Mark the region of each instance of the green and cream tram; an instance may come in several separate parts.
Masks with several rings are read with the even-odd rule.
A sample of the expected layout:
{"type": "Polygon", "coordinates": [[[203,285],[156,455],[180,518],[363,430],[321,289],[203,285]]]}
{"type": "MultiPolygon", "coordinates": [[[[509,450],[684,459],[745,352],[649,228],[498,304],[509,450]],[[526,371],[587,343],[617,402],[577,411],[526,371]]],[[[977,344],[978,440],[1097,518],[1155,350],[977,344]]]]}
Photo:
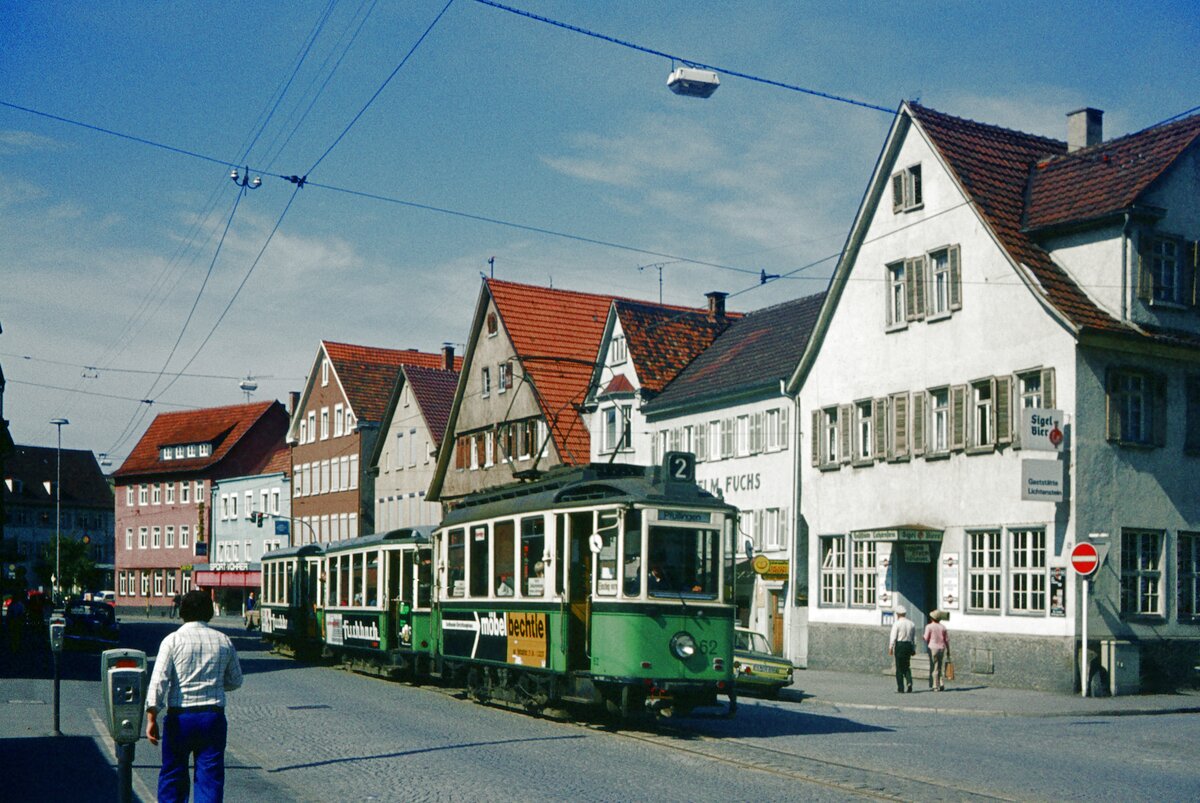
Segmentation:
{"type": "Polygon", "coordinates": [[[265,553],[261,561],[260,626],[262,638],[276,651],[290,654],[296,657],[311,658],[319,656],[322,649],[322,642],[318,600],[319,576],[322,569],[322,547],[317,544],[307,544],[302,546],[285,548],[265,553]]]}
{"type": "Polygon", "coordinates": [[[381,676],[416,680],[428,674],[428,662],[432,647],[430,620],[432,578],[430,550],[430,527],[398,529],[333,543],[326,546],[320,592],[323,599],[325,656],[333,658],[352,670],[381,676]]]}
{"type": "Polygon", "coordinates": [[[463,684],[477,700],[498,700],[534,711],[565,704],[598,705],[627,717],[650,708],[662,715],[682,714],[727,695],[733,711],[733,567],[737,510],[695,485],[693,455],[668,452],[661,467],[603,464],[553,470],[534,482],[516,483],[466,497],[447,513],[432,539],[436,579],[434,614],[436,671],[452,682],[463,684]]]}

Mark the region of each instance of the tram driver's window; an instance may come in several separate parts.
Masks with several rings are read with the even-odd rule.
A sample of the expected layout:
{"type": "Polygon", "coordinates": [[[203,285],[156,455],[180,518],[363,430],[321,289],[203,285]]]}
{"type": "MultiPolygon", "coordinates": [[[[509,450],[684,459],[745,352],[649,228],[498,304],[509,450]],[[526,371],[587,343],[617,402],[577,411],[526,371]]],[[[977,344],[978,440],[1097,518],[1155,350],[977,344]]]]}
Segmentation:
{"type": "Polygon", "coordinates": [[[416,601],[417,607],[424,609],[429,607],[431,602],[431,587],[432,583],[431,570],[431,552],[427,549],[421,549],[416,552],[417,570],[417,596],[416,601]]]}
{"type": "Polygon", "coordinates": [[[626,596],[636,597],[640,595],[641,586],[642,552],[641,511],[635,509],[625,512],[623,567],[624,583],[624,592],[626,596]]]}
{"type": "Polygon", "coordinates": [[[488,570],[489,555],[488,550],[488,529],[486,525],[477,525],[470,528],[470,536],[468,545],[469,577],[470,595],[474,597],[487,597],[490,577],[488,570]]]}
{"type": "Polygon", "coordinates": [[[461,529],[455,529],[448,532],[447,563],[447,589],[450,597],[464,597],[466,592],[465,579],[465,531],[461,529]]]}
{"type": "Polygon", "coordinates": [[[492,577],[492,587],[496,595],[500,597],[514,597],[516,584],[514,578],[514,545],[515,527],[513,520],[496,522],[493,526],[492,542],[493,546],[492,577]]]}
{"type": "Polygon", "coordinates": [[[376,607],[378,604],[378,587],[380,578],[379,571],[379,554],[376,550],[366,555],[366,605],[370,607],[376,607]]]}
{"type": "Polygon", "coordinates": [[[603,596],[616,596],[618,588],[618,555],[617,550],[619,526],[619,513],[615,511],[599,512],[597,532],[601,538],[601,546],[598,558],[597,594],[603,596]]]}
{"type": "Polygon", "coordinates": [[[528,597],[543,597],[545,589],[545,519],[541,516],[522,518],[521,525],[520,571],[522,595],[528,597]]]}

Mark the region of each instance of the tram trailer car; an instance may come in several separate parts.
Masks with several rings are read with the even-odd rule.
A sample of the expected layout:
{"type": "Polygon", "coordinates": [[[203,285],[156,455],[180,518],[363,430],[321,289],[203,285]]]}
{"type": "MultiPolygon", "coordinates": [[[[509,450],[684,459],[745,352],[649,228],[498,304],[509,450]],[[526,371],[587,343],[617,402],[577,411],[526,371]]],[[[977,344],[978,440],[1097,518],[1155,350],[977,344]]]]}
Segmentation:
{"type": "Polygon", "coordinates": [[[320,590],[323,607],[324,657],[331,658],[353,671],[415,682],[430,674],[430,657],[434,646],[431,631],[432,578],[430,537],[432,527],[399,529],[380,534],[370,534],[326,545],[320,590]]]}
{"type": "Polygon", "coordinates": [[[261,590],[259,596],[260,624],[261,638],[276,652],[306,659],[319,657],[323,648],[320,613],[318,605],[318,591],[319,577],[323,567],[323,548],[317,544],[307,544],[297,547],[284,548],[264,553],[261,563],[261,590]]]}
{"type": "Polygon", "coordinates": [[[435,671],[480,701],[499,700],[534,712],[567,704],[597,706],[626,718],[650,710],[662,716],[681,715],[729,696],[729,714],[737,709],[732,673],[735,611],[732,591],[738,511],[695,484],[693,454],[670,451],[659,468],[610,463],[552,470],[536,481],[509,485],[466,497],[448,512],[433,535],[435,671]]]}

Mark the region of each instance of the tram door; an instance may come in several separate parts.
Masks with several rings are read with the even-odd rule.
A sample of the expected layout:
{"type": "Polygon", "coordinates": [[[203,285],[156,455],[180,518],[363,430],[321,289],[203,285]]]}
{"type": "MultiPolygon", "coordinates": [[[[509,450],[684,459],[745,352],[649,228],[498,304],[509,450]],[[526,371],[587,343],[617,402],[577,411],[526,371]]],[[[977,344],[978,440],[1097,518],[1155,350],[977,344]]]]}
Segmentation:
{"type": "Polygon", "coordinates": [[[387,561],[386,574],[386,597],[388,601],[388,618],[387,625],[389,646],[394,647],[399,641],[398,633],[403,624],[401,620],[400,611],[405,598],[410,595],[411,579],[405,584],[405,568],[409,561],[403,560],[408,554],[399,550],[389,550],[385,552],[387,561]]]}
{"type": "Polygon", "coordinates": [[[584,671],[590,668],[588,636],[588,620],[592,580],[592,556],[588,541],[593,531],[593,513],[589,511],[584,513],[573,513],[569,515],[568,542],[569,546],[568,593],[569,621],[567,662],[569,671],[584,671]]]}

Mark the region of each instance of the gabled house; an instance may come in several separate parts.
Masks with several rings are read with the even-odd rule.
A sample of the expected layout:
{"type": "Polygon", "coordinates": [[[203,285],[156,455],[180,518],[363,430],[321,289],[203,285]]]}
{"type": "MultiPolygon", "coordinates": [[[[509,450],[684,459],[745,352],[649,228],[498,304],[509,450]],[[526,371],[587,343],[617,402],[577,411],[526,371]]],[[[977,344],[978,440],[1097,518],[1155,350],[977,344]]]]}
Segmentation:
{"type": "Polygon", "coordinates": [[[366,470],[402,366],[442,368],[453,364],[452,350],[438,354],[321,341],[305,386],[293,407],[287,442],[292,445],[292,545],[343,540],[375,531],[373,476],[366,470]]]}
{"type": "Polygon", "coordinates": [[[485,278],[481,287],[446,432],[448,442],[441,450],[428,497],[446,504],[468,493],[511,481],[525,472],[544,471],[557,465],[585,465],[590,460],[590,438],[581,410],[613,297],[526,285],[485,278]]]}
{"type": "Polygon", "coordinates": [[[659,393],[694,359],[708,347],[739,315],[725,313],[725,293],[710,292],[708,310],[693,309],[622,299],[614,300],[610,307],[584,405],[589,423],[592,462],[625,462],[654,466],[654,440],[646,430],[642,406],[659,393]]]}
{"type": "MultiPolygon", "coordinates": [[[[191,589],[194,569],[208,563],[212,529],[211,493],[214,480],[260,473],[278,451],[287,430],[288,416],[282,404],[274,400],[247,404],[158,414],[121,466],[114,472],[116,523],[116,604],[120,607],[163,612],[170,609],[173,597],[191,589]]],[[[241,504],[233,500],[234,515],[241,504]]]]}
{"type": "Polygon", "coordinates": [[[1103,141],[1100,112],[1087,108],[1069,116],[1066,142],[966,120],[907,102],[899,109],[833,277],[818,324],[787,389],[797,397],[805,434],[799,501],[809,538],[809,666],[883,668],[886,627],[901,604],[921,626],[936,608],[949,614],[957,668],[967,681],[1068,691],[1101,682],[1117,693],[1193,681],[1200,648],[1200,314],[1196,293],[1196,248],[1200,227],[1200,115],[1103,141]],[[1069,558],[1073,546],[1089,540],[1107,554],[1085,599],[1069,558]],[[1080,662],[1081,604],[1088,607],[1083,669],[1080,662]]]}
{"type": "MultiPolygon", "coordinates": [[[[438,524],[441,519],[441,505],[427,500],[427,493],[435,471],[460,373],[452,368],[432,368],[405,365],[400,368],[369,462],[369,469],[375,489],[375,520],[377,532],[386,532],[397,528],[438,524]]],[[[453,360],[451,355],[450,366],[460,365],[462,360],[453,360]]]]}
{"type": "Polygon", "coordinates": [[[696,455],[696,481],[739,509],[738,565],[735,594],[741,623],[766,635],[776,651],[805,665],[804,618],[807,591],[803,532],[797,525],[796,492],[797,470],[793,401],[783,387],[798,363],[822,305],[823,295],[814,295],[758,310],[736,320],[641,409],[650,442],[650,464],[656,463],[666,451],[690,451],[696,455]]]}

